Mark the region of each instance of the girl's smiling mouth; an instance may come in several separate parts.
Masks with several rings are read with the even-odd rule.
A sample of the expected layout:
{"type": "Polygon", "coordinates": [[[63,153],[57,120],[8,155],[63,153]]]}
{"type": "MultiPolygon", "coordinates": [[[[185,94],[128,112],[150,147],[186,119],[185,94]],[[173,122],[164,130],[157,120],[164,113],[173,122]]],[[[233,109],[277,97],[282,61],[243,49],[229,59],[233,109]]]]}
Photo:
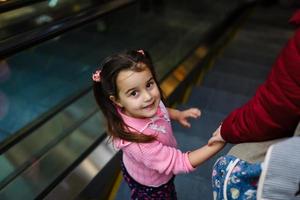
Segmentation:
{"type": "Polygon", "coordinates": [[[144,109],[148,109],[148,110],[152,109],[155,105],[155,101],[150,104],[144,107],[144,109]]]}

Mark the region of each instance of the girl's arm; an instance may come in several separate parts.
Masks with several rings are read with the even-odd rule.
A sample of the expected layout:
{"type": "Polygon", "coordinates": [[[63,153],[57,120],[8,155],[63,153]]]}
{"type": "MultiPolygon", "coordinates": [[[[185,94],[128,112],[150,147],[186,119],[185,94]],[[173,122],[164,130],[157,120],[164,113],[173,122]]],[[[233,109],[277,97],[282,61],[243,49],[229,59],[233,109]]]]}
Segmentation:
{"type": "Polygon", "coordinates": [[[187,173],[193,171],[199,165],[208,159],[220,150],[221,150],[225,143],[215,143],[211,146],[208,147],[207,145],[196,150],[191,152],[182,152],[177,148],[165,145],[157,140],[152,141],[154,142],[146,143],[131,143],[123,148],[122,149],[123,153],[127,154],[130,158],[141,163],[143,163],[144,167],[155,170],[163,174],[167,174],[174,173],[172,174],[187,173]]]}
{"type": "Polygon", "coordinates": [[[167,108],[167,110],[171,119],[174,120],[178,121],[182,126],[189,128],[191,126],[187,119],[190,117],[192,118],[196,118],[200,117],[201,113],[201,111],[197,108],[192,108],[182,111],[180,111],[176,109],[171,108],[167,108]]]}
{"type": "Polygon", "coordinates": [[[225,145],[225,143],[223,142],[214,142],[211,146],[206,145],[196,150],[189,152],[188,157],[188,158],[190,162],[193,167],[197,167],[198,166],[213,156],[222,149],[225,145]]]}

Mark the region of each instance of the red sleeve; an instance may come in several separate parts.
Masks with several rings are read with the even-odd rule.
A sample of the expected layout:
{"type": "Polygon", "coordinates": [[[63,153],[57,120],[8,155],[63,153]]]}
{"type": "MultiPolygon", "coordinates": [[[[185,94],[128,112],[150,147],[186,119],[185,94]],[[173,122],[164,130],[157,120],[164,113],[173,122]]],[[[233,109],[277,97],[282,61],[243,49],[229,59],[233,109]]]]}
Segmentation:
{"type": "MultiPolygon", "coordinates": [[[[227,142],[234,143],[248,142],[263,141],[283,137],[292,136],[295,129],[300,119],[300,29],[298,28],[293,36],[282,50],[277,58],[267,79],[257,90],[253,98],[247,103],[240,108],[234,111],[223,121],[221,129],[221,135],[227,142]]],[[[300,21],[300,12],[298,12],[299,23],[300,21]]]]}
{"type": "Polygon", "coordinates": [[[293,24],[297,26],[300,24],[300,10],[297,10],[294,15],[293,15],[289,21],[289,23],[293,24]]]}

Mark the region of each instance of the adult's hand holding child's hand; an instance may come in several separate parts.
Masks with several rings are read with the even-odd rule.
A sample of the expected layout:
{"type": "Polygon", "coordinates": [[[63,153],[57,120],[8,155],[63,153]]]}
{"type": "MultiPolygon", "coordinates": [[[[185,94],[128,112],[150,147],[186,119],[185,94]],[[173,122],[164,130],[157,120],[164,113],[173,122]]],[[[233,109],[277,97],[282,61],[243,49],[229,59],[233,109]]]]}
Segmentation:
{"type": "Polygon", "coordinates": [[[221,124],[213,134],[213,136],[209,139],[208,144],[210,146],[217,142],[227,142],[222,138],[221,134],[220,130],[221,132],[221,126],[222,126],[221,124]]]}

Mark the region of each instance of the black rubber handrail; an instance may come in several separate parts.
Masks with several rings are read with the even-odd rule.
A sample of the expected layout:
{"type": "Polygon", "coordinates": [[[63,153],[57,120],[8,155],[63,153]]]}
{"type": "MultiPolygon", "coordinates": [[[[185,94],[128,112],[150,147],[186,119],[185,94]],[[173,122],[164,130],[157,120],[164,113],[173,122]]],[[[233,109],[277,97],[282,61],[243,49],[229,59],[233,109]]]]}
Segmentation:
{"type": "Polygon", "coordinates": [[[1,2],[0,5],[0,13],[3,12],[5,12],[16,9],[30,5],[41,2],[46,1],[48,0],[12,0],[9,1],[1,2]]]}
{"type": "Polygon", "coordinates": [[[80,27],[80,26],[96,19],[99,17],[121,8],[135,2],[135,0],[114,0],[100,5],[96,5],[91,8],[86,9],[79,13],[72,16],[61,19],[52,23],[47,26],[40,27],[30,31],[25,32],[9,38],[0,41],[0,60],[12,55],[20,51],[25,49],[36,45],[42,42],[53,38],[63,33],[72,29],[80,27]]]}

